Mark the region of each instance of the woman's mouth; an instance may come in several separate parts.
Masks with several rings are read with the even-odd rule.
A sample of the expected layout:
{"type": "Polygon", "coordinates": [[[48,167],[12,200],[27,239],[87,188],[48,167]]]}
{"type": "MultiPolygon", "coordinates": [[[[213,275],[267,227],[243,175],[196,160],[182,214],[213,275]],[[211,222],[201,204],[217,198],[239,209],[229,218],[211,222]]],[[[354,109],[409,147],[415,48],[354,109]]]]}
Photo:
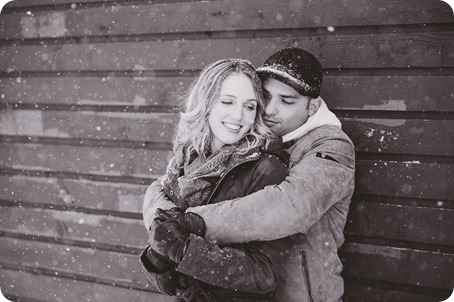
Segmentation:
{"type": "Polygon", "coordinates": [[[240,125],[224,122],[222,122],[225,127],[233,131],[237,131],[241,129],[243,127],[240,125]]]}

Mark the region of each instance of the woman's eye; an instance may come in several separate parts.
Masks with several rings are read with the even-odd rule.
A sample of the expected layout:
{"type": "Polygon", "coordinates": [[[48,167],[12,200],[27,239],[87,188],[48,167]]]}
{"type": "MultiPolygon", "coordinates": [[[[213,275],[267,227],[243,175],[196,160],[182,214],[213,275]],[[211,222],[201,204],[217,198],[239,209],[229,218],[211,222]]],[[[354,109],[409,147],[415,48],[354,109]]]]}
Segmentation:
{"type": "Polygon", "coordinates": [[[228,100],[221,100],[222,105],[223,104],[227,104],[228,105],[234,103],[232,101],[228,100]]]}
{"type": "Polygon", "coordinates": [[[256,107],[252,105],[247,105],[246,108],[251,111],[257,110],[256,109],[256,107]]]}
{"type": "Polygon", "coordinates": [[[290,101],[288,101],[285,99],[280,100],[285,104],[290,105],[294,103],[290,101]]]}

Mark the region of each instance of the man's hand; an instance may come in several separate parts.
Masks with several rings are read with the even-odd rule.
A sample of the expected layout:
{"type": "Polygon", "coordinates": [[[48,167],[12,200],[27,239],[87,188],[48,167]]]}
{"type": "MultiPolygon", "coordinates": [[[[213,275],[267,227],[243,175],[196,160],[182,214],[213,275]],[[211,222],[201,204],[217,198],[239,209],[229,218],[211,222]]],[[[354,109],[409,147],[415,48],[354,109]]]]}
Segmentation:
{"type": "Polygon", "coordinates": [[[189,231],[178,223],[170,213],[161,209],[157,209],[157,217],[153,221],[155,232],[152,240],[154,244],[153,247],[157,253],[167,257],[174,262],[177,263],[181,262],[184,254],[185,247],[189,239],[189,231]]]}
{"type": "MultiPolygon", "coordinates": [[[[156,213],[158,216],[154,219],[159,222],[163,222],[169,219],[175,220],[177,222],[183,227],[189,231],[189,232],[201,237],[204,237],[205,233],[205,224],[203,218],[199,215],[194,213],[188,212],[190,213],[184,213],[179,207],[175,207],[168,210],[157,209],[156,213]]],[[[156,224],[151,224],[150,231],[156,227],[156,224]]]]}

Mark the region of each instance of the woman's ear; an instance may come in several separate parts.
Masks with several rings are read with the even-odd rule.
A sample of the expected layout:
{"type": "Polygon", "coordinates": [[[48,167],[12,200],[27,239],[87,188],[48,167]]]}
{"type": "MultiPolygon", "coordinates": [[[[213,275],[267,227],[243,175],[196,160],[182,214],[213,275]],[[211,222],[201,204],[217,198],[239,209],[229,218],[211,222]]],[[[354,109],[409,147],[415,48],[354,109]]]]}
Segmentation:
{"type": "Polygon", "coordinates": [[[321,104],[321,102],[322,100],[318,97],[310,100],[309,105],[309,116],[311,116],[315,114],[318,110],[321,104]]]}

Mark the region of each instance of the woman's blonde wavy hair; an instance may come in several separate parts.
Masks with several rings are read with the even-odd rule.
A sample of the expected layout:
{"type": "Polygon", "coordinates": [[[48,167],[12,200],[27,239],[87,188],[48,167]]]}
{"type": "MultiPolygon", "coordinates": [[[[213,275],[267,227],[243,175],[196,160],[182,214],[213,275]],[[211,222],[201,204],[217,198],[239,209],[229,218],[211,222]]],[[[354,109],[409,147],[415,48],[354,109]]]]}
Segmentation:
{"type": "Polygon", "coordinates": [[[205,158],[206,154],[210,151],[210,145],[213,138],[212,134],[208,121],[208,117],[214,105],[219,100],[221,85],[228,75],[242,73],[251,79],[258,103],[255,120],[249,131],[245,136],[247,143],[237,151],[244,153],[250,149],[263,144],[267,144],[271,132],[264,122],[262,117],[265,107],[261,81],[256,73],[255,68],[249,61],[242,59],[230,59],[219,60],[206,66],[192,84],[189,90],[181,99],[184,103],[184,111],[181,115],[175,140],[173,145],[174,159],[173,169],[178,169],[189,163],[189,159],[194,152],[199,156],[205,158]]]}

